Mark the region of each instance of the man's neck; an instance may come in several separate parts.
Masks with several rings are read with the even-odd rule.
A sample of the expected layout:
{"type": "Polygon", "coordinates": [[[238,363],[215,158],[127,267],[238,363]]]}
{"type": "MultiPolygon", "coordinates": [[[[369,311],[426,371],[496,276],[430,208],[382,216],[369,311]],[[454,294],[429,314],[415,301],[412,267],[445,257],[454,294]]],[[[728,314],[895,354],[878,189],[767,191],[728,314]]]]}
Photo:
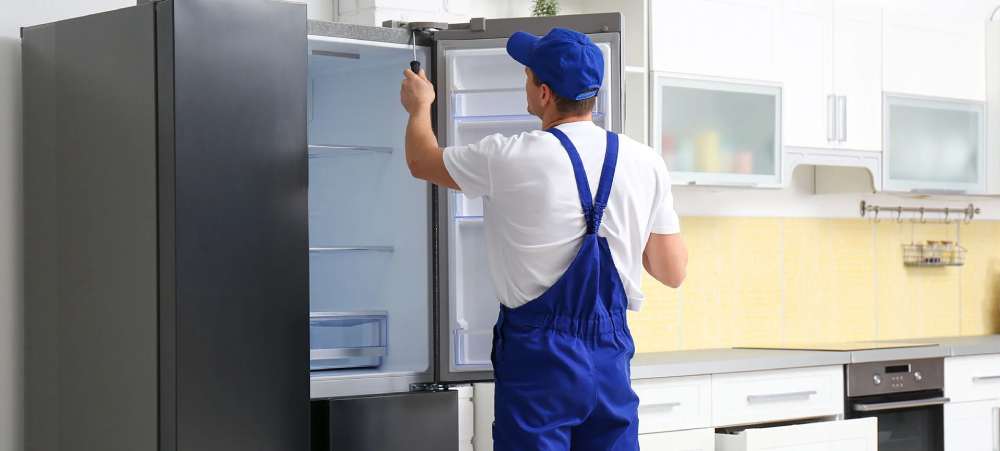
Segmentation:
{"type": "Polygon", "coordinates": [[[592,121],[592,113],[587,113],[582,115],[568,116],[548,118],[543,118],[543,130],[545,130],[565,123],[587,121],[592,121]]]}

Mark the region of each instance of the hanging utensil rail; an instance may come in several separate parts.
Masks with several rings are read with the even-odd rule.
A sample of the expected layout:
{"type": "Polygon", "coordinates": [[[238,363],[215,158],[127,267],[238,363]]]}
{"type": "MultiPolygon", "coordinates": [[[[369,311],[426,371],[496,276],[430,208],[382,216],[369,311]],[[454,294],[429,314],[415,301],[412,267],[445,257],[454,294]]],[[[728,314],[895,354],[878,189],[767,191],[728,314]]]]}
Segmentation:
{"type": "Polygon", "coordinates": [[[976,215],[981,215],[981,209],[970,204],[964,208],[937,208],[893,206],[895,207],[873,205],[869,204],[865,201],[860,201],[860,212],[862,217],[870,217],[873,221],[878,222],[880,218],[880,214],[885,215],[893,215],[897,221],[902,222],[904,213],[912,213],[914,216],[907,219],[915,222],[918,221],[923,223],[928,222],[927,215],[939,215],[943,214],[943,217],[936,220],[946,223],[950,223],[956,220],[960,220],[967,223],[972,221],[976,215]]]}

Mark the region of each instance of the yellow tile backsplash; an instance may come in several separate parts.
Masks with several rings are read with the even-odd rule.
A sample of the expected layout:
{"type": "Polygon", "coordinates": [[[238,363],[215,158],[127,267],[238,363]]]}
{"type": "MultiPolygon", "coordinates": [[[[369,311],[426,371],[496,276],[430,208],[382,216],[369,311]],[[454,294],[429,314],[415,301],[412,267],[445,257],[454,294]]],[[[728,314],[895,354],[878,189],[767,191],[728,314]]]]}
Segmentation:
{"type": "Polygon", "coordinates": [[[629,320],[639,353],[725,347],[752,344],[914,338],[947,335],[970,335],[1000,332],[1000,221],[978,221],[961,225],[899,223],[890,219],[876,223],[859,219],[683,217],[681,230],[691,252],[687,278],[680,290],[669,289],[645,274],[642,287],[647,297],[641,313],[630,313],[629,320]],[[963,267],[912,268],[903,266],[901,244],[912,241],[959,240],[969,251],[963,267]]]}

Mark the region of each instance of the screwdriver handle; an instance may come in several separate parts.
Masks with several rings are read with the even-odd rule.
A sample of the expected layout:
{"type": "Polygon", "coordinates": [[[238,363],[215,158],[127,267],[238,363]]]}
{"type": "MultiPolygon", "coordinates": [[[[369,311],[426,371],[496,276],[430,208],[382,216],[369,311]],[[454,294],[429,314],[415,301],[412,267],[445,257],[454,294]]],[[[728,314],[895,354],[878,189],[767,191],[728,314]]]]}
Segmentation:
{"type": "Polygon", "coordinates": [[[410,62],[410,68],[415,74],[419,75],[421,67],[421,63],[416,60],[414,60],[410,62]]]}

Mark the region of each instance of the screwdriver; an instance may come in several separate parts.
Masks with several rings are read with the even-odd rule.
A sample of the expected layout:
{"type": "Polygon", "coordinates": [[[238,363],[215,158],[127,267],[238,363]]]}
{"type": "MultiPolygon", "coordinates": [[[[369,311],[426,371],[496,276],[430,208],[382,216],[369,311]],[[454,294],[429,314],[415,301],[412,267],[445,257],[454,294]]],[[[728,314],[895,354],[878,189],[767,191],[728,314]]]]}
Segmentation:
{"type": "Polygon", "coordinates": [[[411,46],[413,53],[413,58],[410,63],[410,67],[413,72],[418,75],[420,74],[421,64],[417,59],[416,49],[415,34],[415,29],[411,33],[412,42],[411,46]]]}

